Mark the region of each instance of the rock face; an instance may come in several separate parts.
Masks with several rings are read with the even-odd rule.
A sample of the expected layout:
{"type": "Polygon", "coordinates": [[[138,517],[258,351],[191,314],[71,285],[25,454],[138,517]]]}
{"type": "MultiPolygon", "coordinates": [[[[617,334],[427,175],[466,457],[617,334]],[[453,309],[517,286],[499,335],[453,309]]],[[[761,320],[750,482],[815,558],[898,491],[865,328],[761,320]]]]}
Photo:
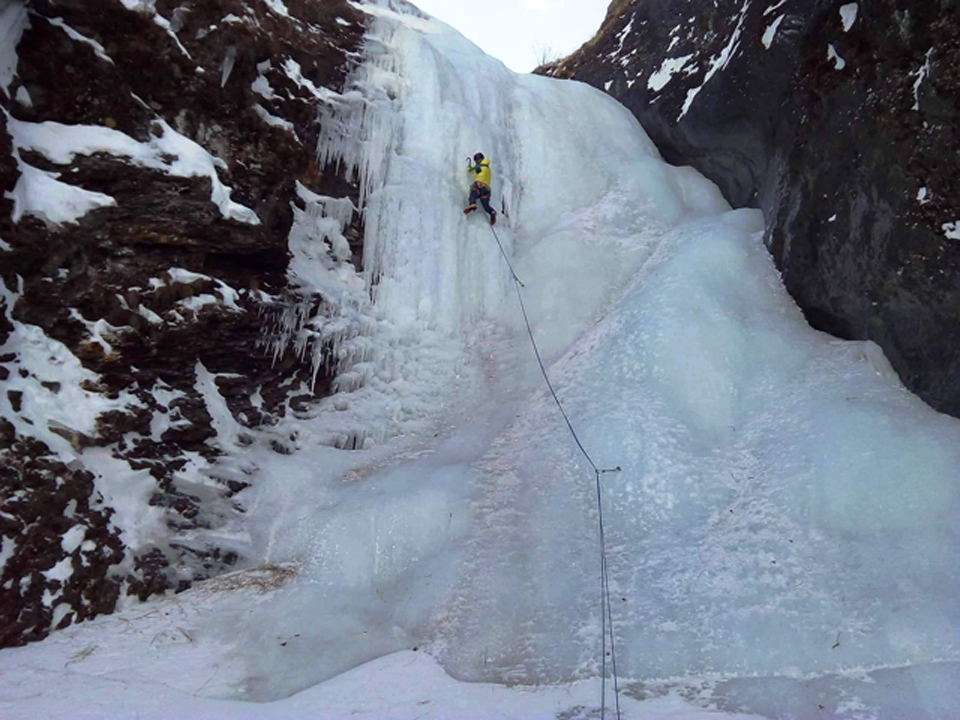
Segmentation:
{"type": "MultiPolygon", "coordinates": [[[[111,611],[122,593],[147,595],[186,586],[236,563],[243,551],[206,538],[205,534],[243,515],[248,470],[223,462],[231,447],[251,442],[244,430],[266,426],[327,392],[332,378],[325,367],[315,371],[292,354],[275,357],[262,347],[274,313],[291,303],[317,314],[324,302],[291,281],[288,239],[299,218],[326,202],[353,207],[359,188],[315,161],[320,108],[339,92],[362,39],[364,16],[344,0],[0,0],[0,509],[0,648],[42,638],[52,629],[111,611]],[[133,499],[161,531],[135,539],[122,504],[133,499]]],[[[317,246],[359,266],[363,227],[351,211],[336,238],[312,237],[317,246]]],[[[278,452],[288,452],[288,437],[271,441],[278,452]]]]}
{"type": "Polygon", "coordinates": [[[615,0],[598,35],[572,56],[538,70],[545,75],[582,80],[607,91],[633,111],[669,162],[694,166],[717,184],[733,206],[761,207],[768,223],[766,240],[788,288],[815,327],[848,339],[872,339],[883,349],[907,386],[937,409],[960,417],[960,142],[960,3],[952,0],[919,3],[897,0],[863,3],[815,0],[615,0]]]}

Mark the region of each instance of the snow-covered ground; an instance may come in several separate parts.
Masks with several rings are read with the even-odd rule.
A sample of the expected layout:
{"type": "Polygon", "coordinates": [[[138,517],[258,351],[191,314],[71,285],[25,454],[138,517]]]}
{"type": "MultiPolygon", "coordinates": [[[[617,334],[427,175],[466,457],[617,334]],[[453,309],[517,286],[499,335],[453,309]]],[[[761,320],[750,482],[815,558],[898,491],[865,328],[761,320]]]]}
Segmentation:
{"type": "Polygon", "coordinates": [[[258,479],[243,495],[249,514],[233,537],[261,565],[54,635],[44,643],[0,653],[0,714],[5,718],[194,717],[584,718],[598,716],[600,641],[598,555],[593,481],[542,383],[519,313],[509,273],[483,215],[463,216],[466,157],[481,149],[493,162],[495,204],[504,210],[497,228],[521,280],[536,336],[570,417],[599,465],[623,469],[604,478],[608,545],[624,718],[703,718],[734,711],[738,717],[960,718],[957,491],[960,474],[960,422],[934,412],[904,390],[876,345],[836,340],[810,329],[785,291],[762,243],[762,220],[755,211],[730,211],[715,187],[694,171],[666,166],[630,112],[584,84],[513,74],[447,27],[394,2],[363,5],[372,16],[364,59],[344,97],[331,101],[320,156],[355,167],[365,185],[365,273],[354,275],[335,253],[344,210],[308,194],[290,241],[298,283],[343,303],[332,357],[342,369],[338,392],[307,418],[292,418],[249,447],[237,446],[213,381],[206,383],[208,404],[236,464],[258,479]],[[297,445],[289,457],[269,450],[277,436],[297,445]],[[332,253],[315,252],[311,231],[328,238],[332,253]]]}

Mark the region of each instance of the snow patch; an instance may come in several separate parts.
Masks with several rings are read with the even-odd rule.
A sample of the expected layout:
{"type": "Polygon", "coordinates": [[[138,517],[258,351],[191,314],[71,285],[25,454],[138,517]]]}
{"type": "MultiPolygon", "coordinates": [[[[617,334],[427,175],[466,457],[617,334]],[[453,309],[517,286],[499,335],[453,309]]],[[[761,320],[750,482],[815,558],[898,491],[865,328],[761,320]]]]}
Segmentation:
{"type": "Polygon", "coordinates": [[[780,24],[787,15],[780,15],[766,29],[762,37],[762,42],[765,48],[769,49],[775,40],[776,34],[780,24]]]}
{"type": "Polygon", "coordinates": [[[0,576],[2,576],[4,567],[9,559],[14,556],[17,546],[15,540],[6,536],[0,536],[0,576]]]}
{"type": "Polygon", "coordinates": [[[284,0],[263,0],[270,10],[279,15],[290,18],[288,9],[283,1],[284,0]]]}
{"type": "Polygon", "coordinates": [[[155,6],[156,0],[120,0],[126,9],[136,12],[140,12],[146,14],[152,14],[155,10],[155,6]]]}
{"type": "Polygon", "coordinates": [[[956,240],[960,240],[960,219],[951,223],[945,223],[942,227],[944,233],[948,239],[956,240]]]}
{"type": "Polygon", "coordinates": [[[931,47],[927,52],[924,64],[917,72],[910,75],[917,75],[917,79],[914,85],[913,90],[915,101],[912,109],[919,112],[920,108],[919,92],[923,82],[929,77],[931,69],[931,58],[934,48],[931,47]]]}
{"type": "Polygon", "coordinates": [[[849,32],[856,21],[858,13],[858,3],[849,3],[840,7],[839,11],[841,18],[844,32],[849,32]]]}
{"type": "Polygon", "coordinates": [[[124,330],[130,330],[130,327],[121,327],[113,326],[104,319],[99,319],[95,321],[87,321],[77,309],[70,309],[70,317],[71,319],[84,325],[91,338],[90,342],[100,346],[105,356],[110,356],[113,352],[112,346],[105,337],[108,335],[115,336],[120,332],[124,330]]]}
{"type": "MultiPolygon", "coordinates": [[[[221,296],[219,299],[209,295],[199,297],[206,297],[211,298],[213,303],[222,303],[229,309],[235,312],[243,312],[242,308],[238,305],[239,293],[234,288],[217,278],[175,267],[171,267],[166,271],[172,282],[190,285],[199,281],[206,281],[216,283],[221,296]]],[[[151,278],[150,283],[152,290],[166,285],[165,281],[155,278],[151,278]]]]}
{"type": "Polygon", "coordinates": [[[190,54],[182,44],[177,35],[173,30],[170,22],[158,13],[155,12],[153,16],[153,22],[164,30],[175,43],[182,54],[188,58],[193,59],[190,54]]]}
{"type": "Polygon", "coordinates": [[[319,87],[311,81],[303,76],[301,65],[291,58],[289,58],[283,63],[282,68],[285,73],[295,84],[311,93],[314,97],[322,102],[330,102],[335,100],[340,97],[337,93],[324,87],[319,87]]]}
{"type": "Polygon", "coordinates": [[[12,219],[17,224],[26,216],[34,216],[49,225],[72,224],[93,210],[116,206],[115,198],[101,193],[88,191],[59,181],[60,173],[44,171],[36,168],[19,159],[19,153],[15,153],[19,164],[20,177],[13,191],[3,193],[6,198],[13,201],[12,219]]]}
{"type": "Polygon", "coordinates": [[[17,91],[16,96],[16,101],[21,105],[28,108],[33,106],[32,98],[30,96],[25,86],[20,86],[17,91]]]}
{"type": "Polygon", "coordinates": [[[162,442],[162,436],[168,429],[176,429],[189,426],[191,422],[183,417],[179,408],[174,406],[173,402],[186,398],[185,394],[172,388],[158,379],[151,391],[151,393],[161,407],[167,410],[154,412],[151,419],[151,438],[156,442],[162,442]]]}
{"type": "Polygon", "coordinates": [[[217,437],[215,442],[225,450],[239,445],[239,438],[243,430],[242,426],[235,420],[216,384],[217,375],[210,373],[199,359],[195,367],[196,378],[195,389],[204,399],[207,410],[211,418],[211,424],[216,433],[217,437]]]}
{"type": "Polygon", "coordinates": [[[270,126],[282,129],[288,132],[296,138],[297,135],[294,124],[282,118],[273,115],[258,103],[253,105],[253,109],[264,122],[270,126]]]}
{"type": "Polygon", "coordinates": [[[264,74],[271,69],[271,63],[269,60],[257,65],[259,73],[257,79],[251,85],[252,90],[263,97],[268,100],[275,100],[279,99],[264,74]]]}
{"type": "Polygon", "coordinates": [[[846,62],[837,52],[833,44],[829,44],[827,50],[827,57],[828,61],[833,61],[837,70],[843,70],[846,66],[846,62]]]}
{"type": "Polygon", "coordinates": [[[97,447],[84,450],[82,460],[87,469],[94,474],[95,497],[100,501],[91,504],[94,508],[114,511],[110,516],[110,527],[118,532],[121,540],[129,551],[125,562],[130,562],[131,555],[144,546],[170,536],[163,508],[150,505],[150,499],[157,491],[157,484],[149,469],[134,470],[127,461],[119,459],[113,455],[114,449],[97,447]]]}
{"type": "Polygon", "coordinates": [[[83,525],[75,525],[64,534],[61,539],[61,547],[66,554],[72,554],[84,541],[86,529],[83,525]]]}
{"type": "Polygon", "coordinates": [[[13,79],[17,74],[18,59],[17,48],[24,30],[30,27],[30,22],[28,12],[24,3],[19,0],[14,0],[0,7],[0,87],[7,96],[11,97],[9,86],[13,79]]]}
{"type": "Polygon", "coordinates": [[[52,614],[50,628],[56,628],[65,617],[73,611],[73,609],[70,604],[64,602],[56,605],[52,614]]]}
{"type": "Polygon", "coordinates": [[[137,305],[136,309],[131,308],[125,297],[121,294],[115,294],[120,306],[129,311],[135,312],[148,321],[151,325],[163,325],[163,319],[158,315],[143,304],[142,302],[137,305]]]}
{"type": "Polygon", "coordinates": [[[63,583],[71,577],[73,573],[73,565],[71,557],[64,557],[49,570],[41,572],[48,581],[58,581],[63,583]]]}
{"type": "Polygon", "coordinates": [[[14,249],[0,237],[0,251],[5,252],[10,252],[14,249]]]}
{"type": "Polygon", "coordinates": [[[676,58],[666,58],[658,70],[651,74],[648,80],[648,88],[655,92],[659,92],[669,83],[673,76],[683,71],[694,55],[692,54],[676,58]]]}
{"type": "Polygon", "coordinates": [[[930,202],[929,192],[926,187],[922,187],[918,192],[916,200],[922,205],[924,205],[930,202]]]}

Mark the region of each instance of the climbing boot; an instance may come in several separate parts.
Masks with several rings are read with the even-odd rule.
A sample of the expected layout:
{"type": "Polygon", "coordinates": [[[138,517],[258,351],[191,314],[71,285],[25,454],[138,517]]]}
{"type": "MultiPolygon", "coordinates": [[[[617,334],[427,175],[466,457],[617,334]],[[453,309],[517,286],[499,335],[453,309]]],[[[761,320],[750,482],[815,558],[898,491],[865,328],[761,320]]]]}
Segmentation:
{"type": "Polygon", "coordinates": [[[469,215],[469,214],[477,209],[477,206],[474,204],[470,205],[468,205],[463,211],[465,215],[469,215]]]}
{"type": "Polygon", "coordinates": [[[492,226],[496,224],[497,216],[497,215],[496,211],[492,211],[490,215],[490,225],[492,226]]]}

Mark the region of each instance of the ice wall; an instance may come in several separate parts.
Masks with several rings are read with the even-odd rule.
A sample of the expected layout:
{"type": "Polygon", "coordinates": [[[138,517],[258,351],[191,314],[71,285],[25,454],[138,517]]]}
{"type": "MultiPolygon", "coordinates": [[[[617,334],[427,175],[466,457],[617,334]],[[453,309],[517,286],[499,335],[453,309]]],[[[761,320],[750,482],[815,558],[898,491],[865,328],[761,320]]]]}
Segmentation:
{"type": "Polygon", "coordinates": [[[675,222],[681,217],[726,208],[717,190],[694,172],[666,166],[630,112],[590,86],[515,75],[449,28],[404,3],[386,2],[363,5],[371,15],[361,61],[348,79],[343,94],[324,97],[318,151],[321,166],[333,165],[360,182],[360,209],[365,221],[363,272],[347,293],[336,290],[351,272],[329,260],[334,248],[311,244],[317,233],[337,239],[321,225],[344,226],[332,211],[308,200],[308,213],[299,212],[291,244],[295,257],[295,274],[336,306],[350,308],[331,325],[331,316],[303,307],[287,315],[278,348],[294,338],[298,353],[313,353],[315,365],[334,363],[341,372],[335,388],[350,396],[327,401],[326,408],[338,408],[337,424],[354,428],[345,434],[330,429],[333,444],[371,444],[411,430],[404,423],[420,423],[438,398],[420,402],[429,389],[449,388],[471,363],[436,361],[439,356],[473,356],[476,340],[490,324],[519,330],[517,316],[505,311],[513,301],[510,276],[482,212],[465,220],[461,212],[469,192],[468,157],[482,150],[494,168],[493,203],[501,213],[497,231],[507,254],[544,279],[530,290],[529,303],[534,318],[551,319],[555,332],[540,325],[540,340],[547,355],[560,351],[586,327],[643,258],[649,244],[641,236],[645,229],[675,222]],[[583,246],[581,225],[593,223],[595,246],[583,246]],[[383,421],[386,401],[401,411],[385,414],[400,421],[383,421]]]}
{"type": "MultiPolygon", "coordinates": [[[[905,390],[873,344],[842,342],[810,329],[784,290],[749,212],[685,224],[669,236],[612,312],[551,369],[567,408],[599,463],[624,469],[603,479],[620,669],[632,677],[780,675],[793,678],[926,663],[957,657],[959,572],[956,564],[960,422],[934,412],[905,390]]],[[[447,669],[468,680],[556,682],[596,672],[598,588],[589,476],[546,397],[532,401],[494,444],[484,460],[484,502],[472,538],[477,550],[442,613],[450,618],[441,646],[447,669]]]]}
{"type": "Polygon", "coordinates": [[[719,208],[724,202],[700,176],[666,166],[631,114],[597,90],[576,82],[561,86],[540,77],[517,76],[443,24],[412,14],[394,12],[404,5],[365,5],[372,14],[364,60],[348,82],[349,91],[325,112],[318,152],[322,163],[341,163],[360,179],[366,224],[364,274],[379,310],[399,325],[416,322],[447,332],[462,332],[474,322],[497,315],[509,288],[509,278],[482,214],[465,221],[461,213],[468,191],[467,158],[480,150],[490,159],[494,170],[493,203],[504,212],[498,229],[508,251],[521,253],[556,223],[559,215],[590,207],[618,187],[653,219],[675,221],[686,212],[719,208]]]}
{"type": "MultiPolygon", "coordinates": [[[[584,85],[515,76],[441,24],[383,5],[374,6],[366,62],[354,77],[355,100],[334,114],[343,131],[321,139],[321,154],[357,169],[366,186],[366,276],[376,309],[393,325],[453,338],[467,354],[484,320],[499,329],[492,355],[502,361],[523,348],[506,272],[482,218],[459,215],[467,185],[461,169],[468,154],[481,149],[494,161],[495,195],[510,211],[500,229],[523,280],[537,338],[556,365],[551,368],[577,424],[604,464],[623,466],[623,475],[607,478],[622,670],[637,677],[770,672],[791,675],[935,661],[956,656],[958,574],[950,560],[960,543],[948,520],[957,513],[958,426],[907,395],[874,346],[836,341],[810,330],[783,289],[759,238],[756,214],[730,213],[714,188],[694,172],[665,165],[629,112],[584,85]]],[[[598,638],[595,530],[590,484],[548,397],[535,393],[481,454],[428,474],[431,483],[454,482],[471,515],[466,536],[444,537],[462,554],[457,581],[443,600],[411,588],[407,633],[434,635],[434,648],[457,678],[506,682],[559,682],[596,673],[598,638]],[[421,610],[433,604],[432,621],[425,623],[421,610]]],[[[378,555],[384,537],[352,547],[351,553],[378,555]]],[[[376,475],[385,483],[415,484],[408,471],[376,475]]],[[[488,375],[480,384],[488,393],[504,392],[488,375]]],[[[388,542],[400,547],[406,538],[400,530],[388,542]]]]}

